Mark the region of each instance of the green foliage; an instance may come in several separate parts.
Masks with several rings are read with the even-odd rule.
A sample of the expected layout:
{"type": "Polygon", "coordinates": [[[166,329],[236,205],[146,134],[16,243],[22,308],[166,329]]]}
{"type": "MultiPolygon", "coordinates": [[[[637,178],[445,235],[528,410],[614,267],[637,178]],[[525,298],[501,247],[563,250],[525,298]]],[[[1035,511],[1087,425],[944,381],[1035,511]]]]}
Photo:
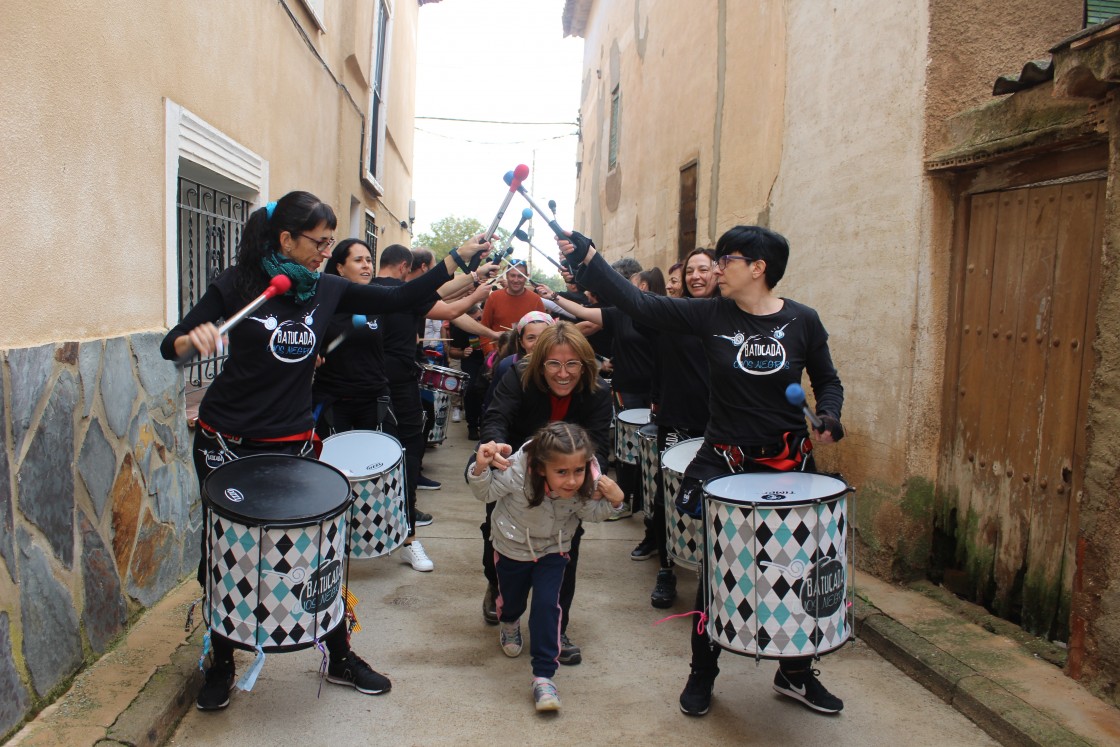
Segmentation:
{"type": "MultiPolygon", "coordinates": [[[[439,219],[432,224],[430,232],[422,233],[416,236],[412,246],[428,248],[432,251],[437,261],[443,259],[449,253],[451,249],[461,245],[477,234],[483,233],[487,227],[474,218],[464,218],[452,215],[439,219]]],[[[497,232],[501,240],[505,241],[510,234],[500,227],[497,232]]]]}
{"type": "Polygon", "coordinates": [[[553,271],[550,275],[537,266],[535,266],[531,275],[531,281],[535,284],[542,284],[557,292],[565,290],[565,285],[562,278],[553,271]]]}

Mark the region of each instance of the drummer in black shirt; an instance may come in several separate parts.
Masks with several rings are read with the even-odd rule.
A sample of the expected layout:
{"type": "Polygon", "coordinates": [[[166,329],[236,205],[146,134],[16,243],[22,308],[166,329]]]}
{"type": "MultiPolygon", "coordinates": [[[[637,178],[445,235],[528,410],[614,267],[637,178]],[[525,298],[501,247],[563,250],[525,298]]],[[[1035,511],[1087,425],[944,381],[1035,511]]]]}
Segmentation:
{"type": "MultiPolygon", "coordinates": [[[[822,426],[812,434],[818,445],[842,439],[843,388],[831,359],[827,333],[814,309],[772,293],[785,271],[789,254],[789,243],[780,234],[759,226],[737,226],[723,234],[716,245],[718,283],[723,297],[716,299],[677,299],[644,295],[610,268],[585,236],[574,234],[558,243],[570,262],[584,264],[576,280],[646,323],[673,331],[700,336],[710,368],[710,417],[703,444],[686,471],[677,505],[702,501],[702,481],[732,472],[812,469],[811,451],[804,415],[785,400],[785,388],[808,372],[822,426]]],[[[777,691],[823,714],[842,711],[843,701],[830,693],[818,680],[810,657],[780,660],[773,687],[777,691]]],[[[681,711],[699,717],[709,710],[720,650],[691,626],[692,670],[680,698],[681,711]]],[[[697,609],[703,609],[702,585],[698,592],[697,609]]]]}
{"type": "MultiPolygon", "coordinates": [[[[201,299],[163,339],[160,350],[165,359],[174,360],[195,351],[205,358],[226,347],[215,322],[232,317],[263,292],[275,275],[286,275],[291,281],[291,290],[264,303],[228,333],[228,358],[201,401],[193,448],[200,489],[208,475],[227,461],[261,453],[310,454],[313,442],[312,377],[329,322],[335,313],[372,315],[410,308],[452,278],[456,265],[452,256],[416,282],[394,289],[369,287],[317,272],[331,250],[337,220],[333,209],[310,193],[296,191],[253,212],[243,228],[236,263],[212,281],[201,299]]],[[[371,695],[388,691],[392,684],[350,649],[348,625],[341,623],[323,639],[330,654],[325,679],[371,695]]],[[[211,662],[196,703],[200,711],[226,708],[234,678],[233,643],[213,632],[211,662]]],[[[490,246],[476,240],[459,249],[466,259],[490,246]]],[[[204,546],[199,569],[200,583],[207,572],[204,546]]]]}
{"type": "MultiPolygon", "coordinates": [[[[452,294],[475,282],[475,288],[470,294],[452,303],[444,303],[436,291],[410,309],[381,317],[385,366],[399,439],[405,448],[406,486],[406,504],[409,527],[409,535],[400,551],[400,559],[417,571],[428,572],[434,570],[434,564],[421,543],[415,539],[415,528],[433,523],[431,515],[419,510],[416,505],[416,492],[426,440],[424,430],[424,414],[419,387],[420,368],[417,358],[418,325],[422,325],[425,317],[447,319],[459,318],[470,306],[484,299],[492,287],[480,282],[484,276],[496,271],[496,265],[488,264],[479,268],[475,278],[465,275],[452,286],[440,290],[452,294]]],[[[380,252],[378,275],[371,281],[374,286],[397,287],[406,285],[404,279],[412,270],[414,259],[412,251],[400,244],[392,244],[380,252]]],[[[460,322],[468,324],[474,321],[465,316],[460,322]]]]}
{"type": "MultiPolygon", "coordinates": [[[[681,333],[658,329],[650,341],[654,348],[653,405],[658,432],[657,454],[681,441],[702,436],[708,423],[709,379],[708,361],[700,337],[690,333],[681,333]]],[[[676,599],[676,578],[667,547],[664,489],[661,470],[657,470],[655,477],[656,491],[653,500],[652,522],[647,523],[645,538],[631,553],[632,560],[644,560],[657,553],[660,564],[654,588],[651,594],[651,605],[656,608],[669,608],[676,599]]],[[[683,265],[682,298],[711,298],[718,295],[715,254],[711,249],[695,249],[687,256],[683,265]]]]}

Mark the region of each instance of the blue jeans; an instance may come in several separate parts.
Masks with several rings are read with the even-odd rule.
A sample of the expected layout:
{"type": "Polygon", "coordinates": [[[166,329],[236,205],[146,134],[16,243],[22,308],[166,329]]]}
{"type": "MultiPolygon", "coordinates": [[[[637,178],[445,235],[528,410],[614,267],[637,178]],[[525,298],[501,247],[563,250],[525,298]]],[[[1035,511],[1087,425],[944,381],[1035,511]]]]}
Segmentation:
{"type": "Polygon", "coordinates": [[[529,622],[530,653],[534,677],[553,677],[558,667],[561,630],[560,626],[561,610],[559,598],[568,558],[566,554],[552,553],[542,556],[535,562],[513,560],[495,552],[495,566],[498,578],[499,597],[496,602],[499,619],[502,623],[518,621],[522,616],[528,604],[530,589],[532,594],[529,622]]]}

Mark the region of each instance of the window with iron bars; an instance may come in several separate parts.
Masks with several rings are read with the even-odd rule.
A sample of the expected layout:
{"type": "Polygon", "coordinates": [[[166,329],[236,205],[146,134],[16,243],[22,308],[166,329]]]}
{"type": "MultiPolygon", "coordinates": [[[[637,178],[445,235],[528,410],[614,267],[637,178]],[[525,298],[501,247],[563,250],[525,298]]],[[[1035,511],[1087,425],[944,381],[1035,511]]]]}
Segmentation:
{"type": "MultiPolygon", "coordinates": [[[[232,264],[251,205],[249,201],[180,176],[178,183],[177,215],[178,223],[178,261],[180,318],[201,299],[211,281],[232,264]]],[[[187,396],[206,388],[220,372],[225,355],[196,360],[185,368],[187,396]]]]}
{"type": "Polygon", "coordinates": [[[377,235],[376,218],[372,213],[366,212],[365,217],[364,239],[370,250],[371,256],[376,262],[377,254],[377,245],[378,239],[377,235]]]}

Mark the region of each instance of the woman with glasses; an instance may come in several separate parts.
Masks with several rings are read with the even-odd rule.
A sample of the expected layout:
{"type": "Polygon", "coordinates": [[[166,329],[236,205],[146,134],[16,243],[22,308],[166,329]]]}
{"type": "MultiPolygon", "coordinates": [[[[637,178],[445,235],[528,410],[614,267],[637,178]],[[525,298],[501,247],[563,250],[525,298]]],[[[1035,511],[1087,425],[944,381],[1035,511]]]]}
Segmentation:
{"type": "MultiPolygon", "coordinates": [[[[696,334],[659,330],[651,341],[654,346],[653,405],[658,432],[657,453],[681,441],[702,436],[708,423],[709,375],[707,359],[701,339],[696,334]]],[[[645,537],[631,553],[631,560],[644,560],[658,554],[659,569],[650,598],[652,607],[661,609],[670,607],[676,599],[676,577],[667,547],[665,502],[661,470],[655,474],[656,492],[653,498],[653,520],[647,522],[645,537]]],[[[689,253],[683,264],[682,298],[711,298],[718,295],[715,254],[711,249],[698,248],[689,253]]]]}
{"type": "MultiPolygon", "coordinates": [[[[194,460],[200,487],[210,472],[229,460],[260,453],[309,454],[313,444],[312,378],[329,322],[335,312],[370,315],[410,308],[431,295],[452,277],[456,265],[451,257],[414,282],[395,289],[367,286],[317,271],[332,249],[337,220],[333,209],[308,192],[295,191],[253,212],[243,228],[235,263],[211,282],[202,298],[166,336],[160,345],[163,357],[172,361],[195,351],[203,357],[221,353],[225,345],[215,322],[230,318],[265,290],[273,276],[285,275],[292,281],[289,292],[268,300],[229,333],[228,358],[202,399],[194,442],[194,460]]],[[[392,684],[350,650],[347,625],[341,624],[324,638],[330,657],[326,679],[368,694],[388,692],[392,684]]],[[[196,702],[200,711],[226,708],[234,676],[233,644],[221,635],[212,632],[211,664],[196,702]]],[[[475,240],[458,249],[464,261],[490,246],[475,240]]],[[[204,547],[198,577],[201,584],[207,572],[204,547]]]]}
{"type": "MultiPolygon", "coordinates": [[[[600,377],[593,350],[581,332],[571,323],[561,321],[544,328],[537,339],[531,354],[506,373],[499,381],[489,408],[482,421],[481,441],[509,444],[515,451],[541,427],[549,422],[562,421],[582,426],[591,436],[600,467],[605,472],[610,449],[609,435],[612,413],[610,389],[600,377]]],[[[572,539],[569,560],[561,590],[561,664],[574,665],[582,661],[581,650],[567,637],[570,607],[574,596],[580,543],[583,533],[582,523],[572,539]]],[[[481,527],[485,543],[484,562],[488,579],[497,582],[492,566],[494,560],[488,520],[481,527]]],[[[497,624],[497,616],[486,615],[484,605],[484,615],[489,623],[497,624]]],[[[491,599],[497,589],[490,589],[487,596],[491,599]]]]}
{"type": "MultiPolygon", "coordinates": [[[[736,226],[721,236],[716,245],[716,278],[723,297],[702,299],[675,299],[642,294],[611,269],[584,235],[557,241],[570,263],[583,265],[576,279],[628,313],[668,331],[699,336],[710,368],[710,416],[702,446],[686,471],[677,505],[702,500],[702,483],[709,478],[735,472],[813,469],[811,446],[803,412],[786,401],[785,389],[808,372],[822,426],[812,434],[818,444],[833,443],[844,436],[840,421],[844,390],[831,358],[827,333],[815,309],[774,294],[773,290],[784,274],[789,256],[789,244],[782,235],[760,226],[736,226]]],[[[781,659],[774,681],[774,690],[822,713],[838,713],[844,704],[818,681],[810,658],[781,659]]],[[[709,711],[720,650],[691,625],[692,669],[679,701],[682,712],[700,717],[709,711]]],[[[697,593],[697,610],[705,604],[700,587],[697,593]]]]}

